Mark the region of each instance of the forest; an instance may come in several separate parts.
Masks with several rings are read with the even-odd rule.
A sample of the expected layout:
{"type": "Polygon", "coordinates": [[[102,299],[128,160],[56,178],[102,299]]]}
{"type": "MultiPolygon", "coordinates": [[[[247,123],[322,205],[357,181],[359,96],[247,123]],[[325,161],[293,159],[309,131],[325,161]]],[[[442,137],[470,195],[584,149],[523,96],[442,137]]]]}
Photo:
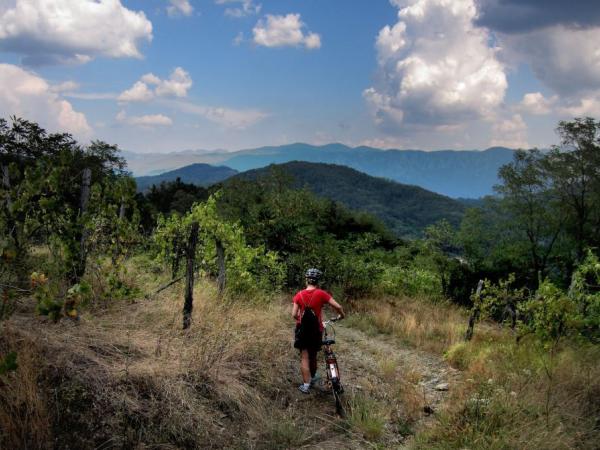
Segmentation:
{"type": "MultiPolygon", "coordinates": [[[[421,216],[419,232],[402,238],[373,215],[360,210],[360,200],[351,209],[309,190],[292,174],[276,166],[252,176],[239,176],[205,188],[173,180],[139,193],[118,147],[98,140],[84,145],[65,133],[48,133],[36,123],[14,117],[0,120],[0,448],[155,448],[166,443],[173,448],[291,448],[322,443],[323,435],[306,435],[312,424],[295,418],[285,378],[295,376],[287,361],[294,359],[285,322],[290,294],[302,286],[306,267],[319,267],[324,273],[324,287],[350,311],[343,334],[388,342],[437,356],[459,380],[433,414],[420,393],[425,375],[381,355],[371,381],[347,393],[348,418],[331,418],[327,429],[339,445],[351,440],[361,448],[397,448],[401,443],[417,448],[597,448],[600,426],[600,122],[590,117],[558,123],[556,145],[546,150],[517,150],[512,161],[501,168],[495,192],[452,217],[426,226],[421,216]],[[270,402],[283,402],[280,412],[270,413],[270,402]],[[247,429],[253,423],[254,434],[218,431],[247,429]],[[254,326],[262,330],[253,340],[248,338],[254,326]],[[107,416],[99,423],[94,419],[98,411],[107,416]]],[[[416,190],[406,202],[398,195],[378,200],[401,216],[412,201],[429,217],[452,205],[416,190]]],[[[350,345],[340,348],[342,362],[354,352],[350,345]]],[[[299,410],[309,412],[318,407],[308,402],[299,410]]],[[[341,196],[352,196],[345,184],[341,196]]]]}

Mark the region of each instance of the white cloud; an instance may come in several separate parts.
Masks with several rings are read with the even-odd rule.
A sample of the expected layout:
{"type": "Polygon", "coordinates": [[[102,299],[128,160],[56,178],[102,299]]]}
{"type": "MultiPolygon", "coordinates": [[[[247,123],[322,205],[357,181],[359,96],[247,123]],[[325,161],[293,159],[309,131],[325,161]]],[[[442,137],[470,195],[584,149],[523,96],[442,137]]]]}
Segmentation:
{"type": "Polygon", "coordinates": [[[135,116],[128,116],[122,109],[116,116],[116,120],[122,123],[137,126],[147,127],[160,126],[172,126],[172,120],[167,116],[160,114],[149,115],[135,116]]]}
{"type": "Polygon", "coordinates": [[[600,116],[600,91],[594,95],[587,96],[579,99],[563,102],[563,105],[557,110],[561,114],[571,117],[596,116],[600,116]]]}
{"type": "Polygon", "coordinates": [[[54,92],[57,93],[66,93],[75,91],[79,89],[79,84],[73,81],[65,81],[65,82],[58,84],[52,85],[50,89],[54,92]]]}
{"type": "Polygon", "coordinates": [[[170,5],[167,8],[167,14],[171,17],[175,17],[179,15],[190,16],[193,12],[194,9],[188,0],[169,0],[170,5]]]}
{"type": "Polygon", "coordinates": [[[187,91],[192,87],[192,80],[188,73],[180,67],[176,67],[171,73],[169,79],[163,80],[157,83],[156,92],[156,96],[167,96],[184,97],[187,95],[187,91]]]}
{"type": "Polygon", "coordinates": [[[527,125],[519,114],[515,114],[510,118],[498,121],[492,127],[492,139],[490,143],[491,146],[503,146],[511,148],[529,148],[529,144],[527,142],[527,125]]]}
{"type": "Polygon", "coordinates": [[[71,104],[60,97],[44,79],[31,72],[10,64],[0,64],[0,117],[6,117],[14,115],[36,122],[54,132],[69,132],[80,138],[88,138],[91,134],[92,130],[88,123],[84,114],[74,110],[71,104]]]}
{"type": "Polygon", "coordinates": [[[154,98],[154,93],[148,86],[148,85],[141,81],[137,81],[131,88],[125,91],[119,95],[118,100],[121,102],[146,102],[154,98]]]}
{"type": "Polygon", "coordinates": [[[553,106],[556,102],[558,98],[557,96],[553,96],[548,99],[543,96],[540,92],[526,93],[518,106],[519,110],[525,113],[536,115],[542,115],[551,114],[553,106]]]}
{"type": "Polygon", "coordinates": [[[226,128],[242,130],[252,126],[267,117],[269,115],[262,111],[254,109],[235,109],[223,107],[216,107],[200,105],[182,101],[176,101],[167,103],[183,112],[201,116],[226,128]]]}
{"type": "Polygon", "coordinates": [[[192,87],[192,80],[189,74],[182,67],[177,67],[171,73],[168,79],[163,80],[151,73],[146,74],[129,89],[121,93],[117,99],[121,102],[146,102],[158,97],[187,97],[187,91],[192,87]],[[153,90],[150,86],[154,86],[153,90]]]}
{"type": "Polygon", "coordinates": [[[254,43],[258,45],[269,47],[296,46],[304,46],[308,49],[315,49],[320,48],[321,44],[320,36],[316,33],[304,32],[305,25],[300,19],[300,14],[288,14],[284,16],[272,15],[267,14],[266,21],[260,19],[253,29],[254,43]]]}
{"type": "Polygon", "coordinates": [[[570,97],[584,95],[590,92],[600,90],[600,52],[598,44],[600,40],[600,27],[582,29],[559,25],[551,27],[542,28],[527,33],[511,34],[499,34],[507,58],[512,59],[530,64],[534,73],[538,79],[563,97],[570,97]]]}
{"type": "Polygon", "coordinates": [[[130,57],[142,58],[138,45],[143,41],[152,41],[152,25],[143,12],[134,12],[123,6],[119,0],[16,0],[16,3],[0,11],[0,50],[13,52],[24,55],[23,63],[29,65],[75,63],[83,63],[99,56],[118,58],[130,57]]]}
{"type": "Polygon", "coordinates": [[[492,116],[496,108],[502,104],[507,86],[503,65],[496,58],[497,49],[489,47],[490,37],[486,30],[473,26],[473,20],[477,14],[474,0],[415,0],[408,6],[401,6],[407,2],[391,2],[400,8],[399,20],[393,27],[387,26],[382,29],[377,38],[378,71],[375,85],[365,90],[363,96],[372,109],[376,122],[388,131],[397,133],[401,128],[451,125],[470,120],[492,116]]]}
{"type": "Polygon", "coordinates": [[[101,93],[89,92],[84,93],[82,92],[72,92],[64,92],[63,96],[70,98],[73,98],[83,100],[114,100],[118,98],[119,94],[107,92],[99,92],[101,93]]]}
{"type": "Polygon", "coordinates": [[[234,5],[240,5],[236,7],[227,7],[225,10],[225,15],[235,18],[240,18],[252,15],[258,14],[262,8],[262,4],[256,4],[251,0],[216,0],[215,3],[219,5],[225,5],[229,4],[234,5]]]}

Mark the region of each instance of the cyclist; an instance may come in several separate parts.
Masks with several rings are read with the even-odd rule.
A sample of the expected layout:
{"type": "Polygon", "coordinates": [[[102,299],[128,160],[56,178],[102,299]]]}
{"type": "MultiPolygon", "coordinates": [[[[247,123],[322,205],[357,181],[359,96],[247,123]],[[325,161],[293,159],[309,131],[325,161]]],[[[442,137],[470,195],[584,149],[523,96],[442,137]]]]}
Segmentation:
{"type": "Polygon", "coordinates": [[[321,312],[323,305],[329,304],[339,315],[341,319],[345,316],[342,306],[335,301],[329,293],[323,290],[319,289],[319,281],[322,275],[321,271],[315,268],[310,268],[305,272],[306,288],[296,293],[293,299],[293,305],[292,316],[296,321],[296,333],[300,326],[304,312],[307,307],[313,310],[318,320],[319,333],[313,338],[309,338],[297,339],[294,346],[300,350],[301,358],[301,371],[303,382],[299,387],[300,392],[308,394],[311,386],[318,380],[317,373],[317,354],[322,345],[321,338],[323,330],[323,324],[321,312]]]}

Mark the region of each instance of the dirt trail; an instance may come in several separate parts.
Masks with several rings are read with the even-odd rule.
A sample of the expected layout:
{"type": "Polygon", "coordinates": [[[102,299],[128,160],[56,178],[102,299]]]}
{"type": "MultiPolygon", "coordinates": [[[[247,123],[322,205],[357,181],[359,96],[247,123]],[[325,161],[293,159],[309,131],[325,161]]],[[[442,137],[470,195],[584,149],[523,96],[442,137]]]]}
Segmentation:
{"type": "MultiPolygon", "coordinates": [[[[382,334],[373,336],[357,329],[346,326],[342,323],[336,325],[336,344],[335,348],[346,393],[344,396],[347,401],[357,396],[378,400],[400,413],[407,407],[413,408],[410,428],[413,432],[435,420],[436,413],[440,410],[450,391],[459,385],[461,376],[459,371],[451,367],[439,357],[407,346],[398,339],[382,334]],[[410,390],[413,397],[410,407],[392,395],[400,389],[410,390]],[[448,390],[438,390],[435,386],[448,383],[448,390]],[[430,408],[428,412],[424,412],[426,407],[430,408]]],[[[293,402],[308,414],[325,420],[333,434],[316,444],[306,445],[305,448],[373,448],[374,444],[365,440],[356,432],[349,434],[342,421],[334,415],[333,401],[328,391],[324,387],[317,389],[307,398],[299,392],[293,402]],[[340,433],[336,433],[336,426],[340,433]]],[[[408,448],[411,440],[411,433],[401,433],[389,421],[385,427],[385,432],[378,441],[385,448],[408,448]]],[[[298,378],[297,365],[290,366],[292,379],[296,382],[298,378]]],[[[322,355],[319,354],[319,373],[322,374],[322,355]]]]}

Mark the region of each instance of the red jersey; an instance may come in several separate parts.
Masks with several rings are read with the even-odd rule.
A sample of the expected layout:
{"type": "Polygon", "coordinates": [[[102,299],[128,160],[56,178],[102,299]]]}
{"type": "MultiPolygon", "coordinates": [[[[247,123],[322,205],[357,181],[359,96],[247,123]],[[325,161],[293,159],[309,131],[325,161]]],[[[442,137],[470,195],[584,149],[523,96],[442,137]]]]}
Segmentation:
{"type": "Polygon", "coordinates": [[[296,294],[293,299],[293,303],[298,304],[300,313],[296,324],[300,324],[302,314],[304,310],[305,306],[310,307],[315,313],[319,322],[321,331],[323,330],[322,317],[321,312],[323,305],[328,304],[332,296],[327,292],[317,288],[318,289],[304,289],[296,294]]]}

